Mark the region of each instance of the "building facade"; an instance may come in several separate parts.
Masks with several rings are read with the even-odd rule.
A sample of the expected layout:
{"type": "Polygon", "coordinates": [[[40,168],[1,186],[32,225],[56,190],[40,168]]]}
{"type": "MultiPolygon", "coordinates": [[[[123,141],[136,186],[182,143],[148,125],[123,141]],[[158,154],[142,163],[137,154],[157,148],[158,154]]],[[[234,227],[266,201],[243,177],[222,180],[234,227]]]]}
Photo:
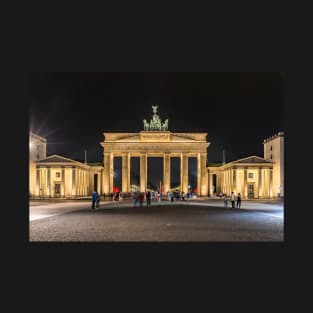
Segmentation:
{"type": "Polygon", "coordinates": [[[280,197],[284,197],[284,132],[279,132],[273,136],[268,138],[263,141],[264,149],[264,159],[273,162],[273,195],[280,197]]]}
{"type": "Polygon", "coordinates": [[[242,198],[247,199],[257,199],[280,198],[284,197],[284,132],[279,132],[279,133],[263,141],[264,149],[264,157],[252,156],[248,157],[225,164],[217,166],[208,166],[209,188],[209,195],[211,196],[223,194],[230,195],[232,192],[241,194],[242,198]]]}
{"type": "Polygon", "coordinates": [[[59,155],[53,155],[46,157],[46,148],[47,140],[44,138],[32,133],[30,134],[29,187],[29,193],[31,198],[76,198],[89,196],[93,190],[97,190],[100,194],[102,191],[102,186],[101,184],[103,172],[103,166],[82,163],[59,155]]]}
{"type": "Polygon", "coordinates": [[[171,189],[171,158],[175,157],[180,159],[180,191],[188,192],[188,158],[194,157],[197,161],[197,195],[202,196],[213,196],[221,194],[230,195],[232,191],[236,194],[240,193],[244,199],[261,199],[284,196],[284,136],[282,132],[263,141],[264,149],[264,157],[252,156],[217,166],[207,165],[207,151],[210,144],[206,138],[208,133],[185,133],[169,132],[167,119],[163,124],[157,113],[157,106],[152,106],[154,114],[150,122],[143,120],[144,130],[137,133],[104,133],[104,139],[100,144],[103,148],[103,164],[82,163],[59,155],[46,156],[47,139],[30,132],[29,177],[29,192],[31,197],[73,198],[90,196],[94,189],[101,194],[114,193],[114,157],[122,157],[122,192],[131,192],[130,174],[131,157],[139,157],[140,163],[140,182],[139,191],[147,191],[147,161],[149,157],[163,157],[163,170],[162,191],[166,192],[171,189]]]}
{"type": "Polygon", "coordinates": [[[113,192],[113,179],[114,157],[122,157],[122,192],[131,192],[130,177],[130,161],[132,157],[139,157],[140,161],[140,191],[147,191],[147,161],[148,157],[163,157],[163,178],[162,183],[163,187],[163,191],[167,192],[171,187],[170,173],[171,158],[176,157],[180,158],[180,179],[181,183],[180,190],[186,192],[188,191],[188,158],[193,157],[197,159],[197,187],[200,196],[208,196],[208,175],[206,166],[207,154],[207,148],[209,144],[206,140],[207,133],[173,133],[169,131],[158,131],[160,130],[150,131],[146,130],[138,133],[104,133],[105,140],[101,144],[104,150],[104,157],[103,161],[104,165],[103,186],[104,193],[109,193],[113,192]]]}

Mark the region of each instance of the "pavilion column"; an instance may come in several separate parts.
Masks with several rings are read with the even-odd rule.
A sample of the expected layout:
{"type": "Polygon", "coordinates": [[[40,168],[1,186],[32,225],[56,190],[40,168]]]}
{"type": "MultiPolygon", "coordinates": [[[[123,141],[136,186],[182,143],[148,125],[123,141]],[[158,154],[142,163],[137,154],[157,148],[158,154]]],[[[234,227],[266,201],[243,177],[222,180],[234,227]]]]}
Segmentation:
{"type": "Polygon", "coordinates": [[[80,196],[80,173],[79,168],[76,168],[76,178],[77,176],[76,185],[76,195],[79,196],[80,196]]]}
{"type": "Polygon", "coordinates": [[[36,196],[39,196],[40,194],[40,168],[36,168],[36,196]]]}
{"type": "Polygon", "coordinates": [[[200,153],[198,153],[197,156],[197,186],[198,194],[200,194],[201,188],[201,160],[200,153]]]}
{"type": "MultiPolygon", "coordinates": [[[[104,183],[104,171],[102,168],[101,173],[101,179],[102,191],[102,195],[105,191],[103,190],[105,190],[104,183]]],[[[89,181],[90,183],[90,180],[89,181]]]]}
{"type": "Polygon", "coordinates": [[[229,189],[230,191],[230,169],[228,169],[227,172],[227,185],[226,194],[229,195],[230,194],[229,189]]]}
{"type": "Polygon", "coordinates": [[[269,198],[270,196],[270,170],[268,168],[265,170],[265,174],[266,180],[265,178],[266,188],[266,197],[269,198]]]}
{"type": "Polygon", "coordinates": [[[170,172],[170,155],[167,153],[166,152],[163,156],[163,192],[165,192],[169,191],[171,183],[170,182],[170,172]]]}
{"type": "Polygon", "coordinates": [[[229,179],[230,183],[229,188],[229,195],[230,195],[233,188],[233,171],[231,168],[229,171],[229,179]]]}
{"type": "Polygon", "coordinates": [[[72,167],[72,196],[75,196],[76,194],[76,180],[75,169],[76,168],[72,167]]]}
{"type": "MultiPolygon", "coordinates": [[[[90,170],[89,170],[87,171],[86,172],[86,176],[87,186],[87,190],[86,188],[87,195],[90,195],[90,170]]],[[[102,175],[101,178],[101,190],[103,190],[102,181],[102,175]]]]}
{"type": "Polygon", "coordinates": [[[77,192],[76,195],[79,196],[80,196],[80,179],[79,172],[80,174],[79,169],[80,168],[76,168],[76,178],[77,176],[76,187],[77,192]]]}
{"type": "Polygon", "coordinates": [[[82,169],[78,168],[77,173],[78,178],[77,182],[78,192],[78,196],[81,196],[81,170],[82,169]]]}
{"type": "Polygon", "coordinates": [[[235,195],[237,192],[237,169],[235,169],[237,168],[233,169],[233,184],[232,193],[233,191],[235,195]]]}
{"type": "Polygon", "coordinates": [[[266,198],[266,172],[264,168],[262,171],[262,192],[263,198],[266,198]]]}
{"type": "Polygon", "coordinates": [[[124,154],[123,156],[122,154],[122,192],[127,192],[129,188],[128,182],[129,170],[129,156],[128,154],[124,154]]]}
{"type": "Polygon", "coordinates": [[[213,189],[213,183],[212,179],[213,181],[212,173],[209,172],[208,174],[209,176],[209,196],[213,197],[211,196],[213,196],[213,191],[212,193],[213,189]]]}
{"type": "Polygon", "coordinates": [[[127,184],[128,188],[127,192],[131,192],[131,181],[130,176],[131,178],[130,174],[131,170],[131,157],[130,153],[128,153],[127,164],[127,184]]]}
{"type": "MultiPolygon", "coordinates": [[[[110,153],[104,153],[104,157],[103,162],[104,166],[103,171],[103,192],[106,194],[110,193],[110,153]]],[[[93,184],[93,173],[92,175],[92,186],[93,184]]]]}
{"type": "Polygon", "coordinates": [[[62,177],[61,192],[61,196],[63,196],[64,198],[65,194],[65,169],[63,165],[62,170],[61,177],[62,177]]]}
{"type": "Polygon", "coordinates": [[[114,154],[112,153],[110,153],[110,157],[109,174],[109,192],[112,193],[113,193],[114,181],[114,154]]]}
{"type": "MultiPolygon", "coordinates": [[[[87,174],[88,174],[87,169],[84,169],[84,192],[86,197],[88,194],[88,184],[89,180],[87,174]]],[[[101,189],[101,185],[99,185],[99,189],[101,189]]]]}
{"type": "Polygon", "coordinates": [[[181,154],[181,191],[184,191],[186,194],[188,191],[188,155],[186,154],[181,154]]]}
{"type": "Polygon", "coordinates": [[[98,190],[97,190],[100,195],[102,194],[101,183],[101,173],[97,173],[97,186],[98,190]]]}
{"type": "Polygon", "coordinates": [[[230,195],[231,191],[231,184],[232,184],[231,180],[231,176],[232,172],[231,174],[231,169],[228,169],[228,187],[227,194],[230,195]]]}
{"type": "Polygon", "coordinates": [[[258,198],[262,198],[262,170],[263,169],[259,168],[258,173],[258,198]]]}
{"type": "Polygon", "coordinates": [[[47,190],[48,194],[47,194],[50,198],[51,196],[51,170],[50,166],[47,170],[47,190]]]}
{"type": "Polygon", "coordinates": [[[246,199],[248,195],[247,194],[247,168],[244,168],[244,196],[246,199]]]}
{"type": "Polygon", "coordinates": [[[85,195],[84,194],[84,180],[83,173],[83,169],[79,170],[81,171],[81,196],[85,195]]]}
{"type": "Polygon", "coordinates": [[[270,174],[269,181],[269,195],[271,199],[273,195],[273,169],[269,169],[269,176],[270,174]]]}
{"type": "Polygon", "coordinates": [[[201,182],[200,195],[203,196],[207,196],[208,194],[208,175],[206,167],[207,154],[206,153],[202,153],[200,157],[201,175],[201,182]]]}
{"type": "Polygon", "coordinates": [[[89,173],[89,180],[90,192],[90,196],[94,190],[94,173],[93,171],[89,173]]]}
{"type": "Polygon", "coordinates": [[[140,190],[141,192],[145,192],[147,188],[147,154],[141,154],[140,157],[140,190]]]}

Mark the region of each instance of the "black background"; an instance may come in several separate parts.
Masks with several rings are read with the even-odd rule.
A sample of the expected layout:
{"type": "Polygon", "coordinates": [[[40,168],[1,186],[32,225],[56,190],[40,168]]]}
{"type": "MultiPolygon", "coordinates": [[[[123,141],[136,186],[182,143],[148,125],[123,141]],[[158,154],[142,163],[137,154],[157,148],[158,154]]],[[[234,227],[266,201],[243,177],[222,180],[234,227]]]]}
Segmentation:
{"type": "Polygon", "coordinates": [[[2,154],[5,164],[7,191],[3,198],[3,245],[2,258],[5,275],[5,299],[11,308],[23,306],[34,311],[68,309],[99,310],[112,305],[116,308],[126,304],[144,308],[153,307],[177,309],[182,306],[190,311],[200,307],[243,311],[277,309],[305,306],[305,281],[311,272],[310,243],[309,209],[306,195],[310,193],[310,182],[302,181],[311,177],[301,171],[301,185],[298,176],[303,154],[299,155],[299,148],[306,152],[311,116],[306,110],[312,105],[311,72],[302,73],[293,70],[299,68],[308,69],[309,50],[303,47],[310,35],[304,31],[309,27],[297,28],[308,21],[301,13],[301,22],[292,23],[292,29],[287,29],[291,17],[286,7],[271,3],[271,7],[259,6],[247,14],[234,4],[223,7],[219,16],[212,8],[199,11],[168,8],[163,12],[165,17],[156,8],[138,19],[124,7],[119,10],[119,19],[108,20],[111,14],[110,10],[99,10],[99,20],[92,13],[87,19],[74,8],[56,10],[51,6],[44,11],[48,17],[41,12],[34,18],[19,8],[19,14],[28,17],[23,23],[9,23],[12,32],[8,46],[13,51],[8,58],[15,67],[10,67],[5,81],[13,84],[4,90],[3,111],[3,144],[8,152],[2,154]],[[247,71],[286,72],[285,105],[284,119],[286,159],[285,239],[284,243],[150,243],[145,244],[107,243],[28,243],[28,170],[29,108],[33,102],[28,73],[36,71],[46,72],[79,71],[166,72],[170,71],[241,72],[247,71]],[[24,27],[30,23],[34,26],[30,30],[24,27]],[[69,15],[77,20],[69,23],[69,15]],[[57,19],[57,13],[62,13],[62,17],[57,19]],[[173,22],[173,16],[180,20],[173,22]],[[30,42],[29,35],[35,36],[30,42]],[[304,296],[299,302],[298,295],[304,296]]]}

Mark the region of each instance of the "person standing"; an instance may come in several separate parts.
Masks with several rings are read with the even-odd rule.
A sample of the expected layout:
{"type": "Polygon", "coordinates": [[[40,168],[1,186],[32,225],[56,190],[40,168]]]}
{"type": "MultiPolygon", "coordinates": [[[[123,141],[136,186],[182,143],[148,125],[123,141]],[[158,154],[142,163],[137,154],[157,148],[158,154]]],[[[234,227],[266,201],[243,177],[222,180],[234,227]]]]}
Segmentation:
{"type": "Polygon", "coordinates": [[[231,192],[231,198],[230,196],[232,207],[233,208],[235,208],[235,197],[234,192],[231,192]]]}
{"type": "Polygon", "coordinates": [[[183,190],[181,196],[181,197],[184,202],[185,199],[185,194],[183,190]]]}
{"type": "Polygon", "coordinates": [[[139,198],[139,204],[141,208],[143,206],[144,198],[144,192],[140,192],[139,195],[138,200],[139,198]]]}
{"type": "Polygon", "coordinates": [[[237,208],[240,209],[241,205],[241,197],[240,193],[238,193],[237,200],[237,208]]]}
{"type": "Polygon", "coordinates": [[[228,199],[226,194],[225,193],[223,197],[224,201],[224,206],[227,207],[228,207],[228,199]]]}
{"type": "Polygon", "coordinates": [[[170,195],[170,191],[167,191],[167,199],[169,202],[171,198],[170,195]]]}
{"type": "Polygon", "coordinates": [[[161,200],[161,194],[158,190],[157,192],[157,201],[160,202],[161,200]]]}
{"type": "Polygon", "coordinates": [[[97,200],[97,193],[95,189],[92,194],[92,207],[93,211],[95,208],[95,204],[97,200]]]}
{"type": "Polygon", "coordinates": [[[151,207],[151,192],[149,191],[147,191],[146,196],[146,203],[147,207],[151,207]]]}
{"type": "Polygon", "coordinates": [[[99,208],[100,196],[98,192],[96,192],[96,208],[99,208]]]}

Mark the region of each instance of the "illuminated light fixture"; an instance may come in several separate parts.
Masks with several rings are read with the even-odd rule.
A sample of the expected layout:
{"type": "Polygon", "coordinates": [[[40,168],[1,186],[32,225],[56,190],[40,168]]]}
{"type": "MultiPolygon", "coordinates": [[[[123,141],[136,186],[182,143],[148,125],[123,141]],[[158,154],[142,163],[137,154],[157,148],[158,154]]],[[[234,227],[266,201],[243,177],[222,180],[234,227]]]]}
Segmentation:
{"type": "Polygon", "coordinates": [[[33,145],[33,144],[30,140],[29,145],[30,150],[31,149],[33,145]]]}

